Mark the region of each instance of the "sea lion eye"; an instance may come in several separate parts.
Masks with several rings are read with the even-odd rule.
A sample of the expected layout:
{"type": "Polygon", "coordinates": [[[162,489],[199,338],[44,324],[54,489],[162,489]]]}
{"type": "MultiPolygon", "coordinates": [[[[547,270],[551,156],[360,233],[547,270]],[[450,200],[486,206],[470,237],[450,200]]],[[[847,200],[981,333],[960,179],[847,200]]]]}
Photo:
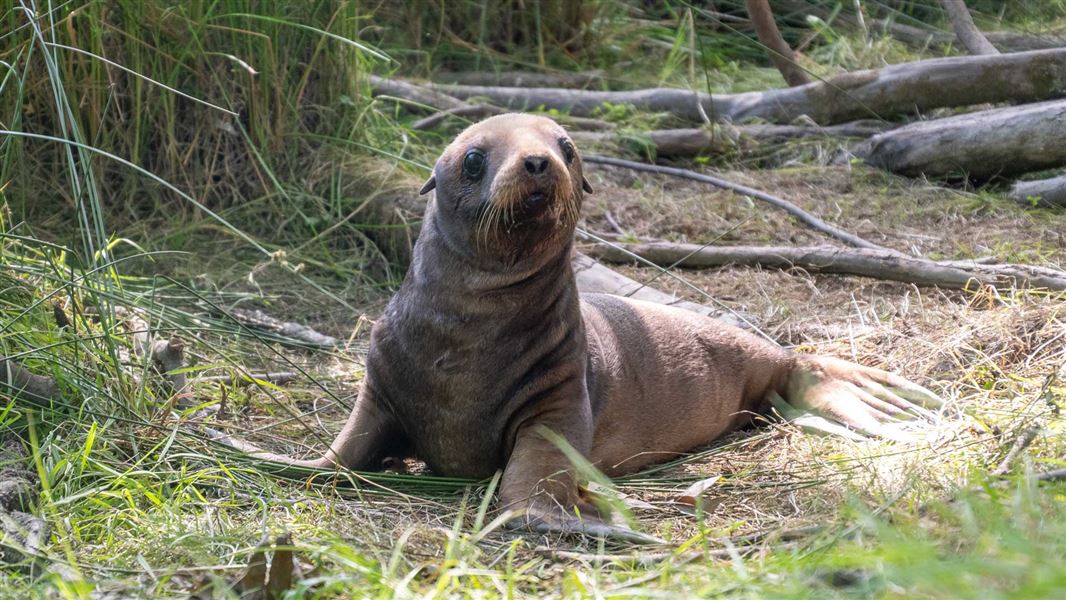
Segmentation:
{"type": "Polygon", "coordinates": [[[463,175],[474,180],[479,180],[484,170],[485,162],[485,153],[477,149],[472,149],[467,152],[463,161],[463,175]]]}
{"type": "Polygon", "coordinates": [[[571,164],[575,157],[576,151],[572,143],[567,138],[560,138],[559,143],[564,155],[567,164],[571,164]]]}

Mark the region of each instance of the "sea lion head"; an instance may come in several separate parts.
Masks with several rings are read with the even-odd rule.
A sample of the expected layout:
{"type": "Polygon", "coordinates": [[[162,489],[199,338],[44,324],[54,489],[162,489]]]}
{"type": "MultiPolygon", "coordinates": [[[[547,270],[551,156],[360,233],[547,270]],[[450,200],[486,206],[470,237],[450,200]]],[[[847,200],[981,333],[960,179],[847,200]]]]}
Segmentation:
{"type": "Polygon", "coordinates": [[[577,221],[584,192],[591,193],[591,187],[583,175],[581,159],[573,142],[561,126],[549,118],[524,114],[503,114],[486,119],[467,128],[443,151],[420,194],[436,189],[436,212],[449,237],[456,237],[480,256],[513,262],[554,249],[562,249],[569,244],[577,221]]]}

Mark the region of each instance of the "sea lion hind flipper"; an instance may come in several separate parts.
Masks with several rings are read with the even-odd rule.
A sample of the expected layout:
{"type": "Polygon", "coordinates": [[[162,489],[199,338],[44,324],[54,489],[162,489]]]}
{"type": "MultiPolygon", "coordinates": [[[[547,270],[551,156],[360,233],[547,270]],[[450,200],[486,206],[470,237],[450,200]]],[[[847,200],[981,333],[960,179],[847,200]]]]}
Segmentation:
{"type": "Polygon", "coordinates": [[[819,415],[798,409],[790,405],[777,392],[771,392],[768,397],[772,405],[783,419],[809,433],[830,435],[856,441],[866,441],[867,437],[855,431],[819,415]]]}
{"type": "Polygon", "coordinates": [[[931,423],[937,416],[925,407],[942,407],[943,401],[930,391],[888,372],[825,356],[803,356],[790,372],[786,387],[788,405],[800,411],[828,418],[850,429],[866,435],[898,441],[914,441],[915,435],[899,426],[902,419],[916,417],[931,423]]]}

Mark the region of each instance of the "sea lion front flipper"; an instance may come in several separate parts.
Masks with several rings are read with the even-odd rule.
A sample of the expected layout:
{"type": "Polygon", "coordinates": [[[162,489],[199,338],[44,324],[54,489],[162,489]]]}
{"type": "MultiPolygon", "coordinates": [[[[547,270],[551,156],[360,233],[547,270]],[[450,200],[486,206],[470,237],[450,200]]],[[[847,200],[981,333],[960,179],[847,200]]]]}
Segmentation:
{"type": "Polygon", "coordinates": [[[943,401],[932,392],[899,376],[884,371],[829,357],[819,356],[802,356],[789,374],[786,389],[788,403],[794,408],[830,418],[850,429],[867,435],[900,441],[914,441],[914,436],[900,427],[901,422],[917,418],[932,422],[937,416],[928,409],[943,407],[943,401]]]}
{"type": "MultiPolygon", "coordinates": [[[[544,533],[578,534],[611,539],[633,543],[665,543],[661,539],[626,528],[604,522],[595,506],[581,498],[573,465],[550,435],[545,435],[544,428],[554,432],[560,431],[544,423],[523,427],[517,432],[514,448],[504,470],[499,499],[499,509],[515,511],[519,514],[506,525],[511,528],[522,528],[544,533]]],[[[591,437],[582,427],[576,427],[570,422],[570,436],[564,431],[557,434],[576,449],[584,448],[580,438],[591,437]]]]}

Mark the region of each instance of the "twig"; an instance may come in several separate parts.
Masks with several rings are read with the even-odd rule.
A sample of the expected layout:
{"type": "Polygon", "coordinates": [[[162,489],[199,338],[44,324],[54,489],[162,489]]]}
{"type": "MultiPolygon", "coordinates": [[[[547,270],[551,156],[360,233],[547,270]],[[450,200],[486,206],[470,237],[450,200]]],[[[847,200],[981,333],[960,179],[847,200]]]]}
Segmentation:
{"type": "Polygon", "coordinates": [[[1005,475],[1010,471],[1012,464],[1024,449],[1028,447],[1036,437],[1040,429],[1038,426],[1032,426],[1025,429],[1015,440],[1011,448],[996,468],[991,473],[992,476],[1001,476],[1005,475]]]}
{"type": "Polygon", "coordinates": [[[461,106],[451,108],[440,111],[414,122],[411,126],[413,130],[424,130],[431,129],[439,125],[451,116],[457,116],[478,119],[507,112],[506,110],[489,104],[481,103],[461,106]]]}
{"type": "Polygon", "coordinates": [[[131,347],[134,355],[145,359],[163,375],[170,386],[173,394],[180,404],[184,404],[185,396],[189,394],[186,375],[181,370],[184,366],[184,341],[174,335],[169,340],[153,338],[147,316],[142,310],[117,306],[113,313],[121,319],[123,325],[130,334],[132,339],[131,347]]]}
{"type": "Polygon", "coordinates": [[[731,191],[739,195],[762,201],[787,212],[801,222],[811,228],[856,247],[877,250],[900,255],[897,251],[880,246],[828,224],[819,218],[805,211],[791,202],[770,194],[739,184],[686,169],[648,164],[605,156],[591,155],[582,157],[584,162],[609,165],[640,171],[674,176],[702,182],[731,191]]]}
{"type": "Polygon", "coordinates": [[[233,308],[229,312],[234,319],[247,326],[275,333],[310,346],[322,348],[329,348],[337,346],[343,343],[339,339],[319,332],[308,326],[299,323],[283,321],[273,317],[258,309],[249,309],[233,308]]]}
{"type": "Polygon", "coordinates": [[[195,381],[200,382],[218,382],[227,383],[237,386],[246,386],[254,384],[257,381],[264,381],[278,385],[284,384],[290,382],[298,377],[298,374],[293,372],[269,372],[265,373],[257,373],[224,375],[204,376],[196,378],[195,381]]]}

